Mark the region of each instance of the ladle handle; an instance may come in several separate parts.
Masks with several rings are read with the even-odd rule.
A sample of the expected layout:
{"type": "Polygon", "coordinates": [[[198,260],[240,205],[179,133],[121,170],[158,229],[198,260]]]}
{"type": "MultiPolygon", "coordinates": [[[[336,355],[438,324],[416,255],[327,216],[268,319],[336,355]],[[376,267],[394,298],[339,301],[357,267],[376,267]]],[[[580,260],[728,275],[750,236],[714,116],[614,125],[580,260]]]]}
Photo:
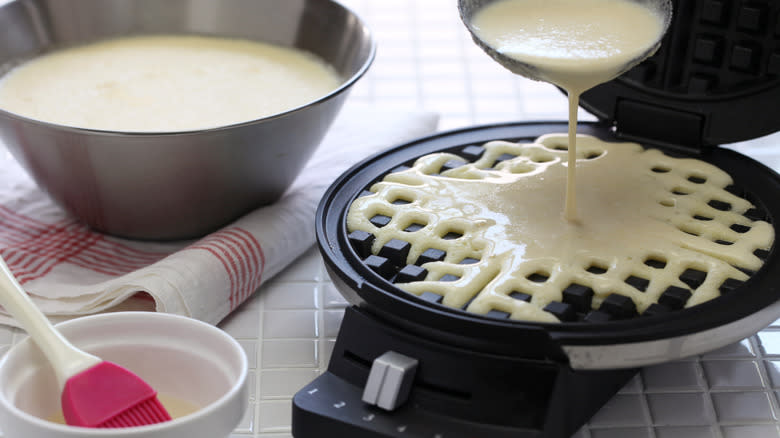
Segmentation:
{"type": "Polygon", "coordinates": [[[12,315],[27,332],[52,365],[61,389],[69,377],[101,362],[101,359],[77,349],[54,328],[47,318],[38,308],[16,279],[0,255],[0,303],[8,313],[12,315]]]}

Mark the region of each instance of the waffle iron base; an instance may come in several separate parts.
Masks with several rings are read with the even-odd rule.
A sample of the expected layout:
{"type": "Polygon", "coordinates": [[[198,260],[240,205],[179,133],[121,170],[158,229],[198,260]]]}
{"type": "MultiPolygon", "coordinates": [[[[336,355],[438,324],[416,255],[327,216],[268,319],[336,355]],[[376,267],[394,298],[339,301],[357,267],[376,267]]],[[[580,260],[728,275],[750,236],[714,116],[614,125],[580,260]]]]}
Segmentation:
{"type": "Polygon", "coordinates": [[[296,394],[293,400],[292,432],[296,438],[335,436],[343,438],[412,437],[449,438],[564,438],[572,435],[636,374],[637,369],[603,370],[574,370],[565,364],[547,360],[536,360],[479,353],[422,338],[386,323],[377,323],[376,316],[355,307],[346,308],[340,332],[327,371],[296,394]],[[390,411],[365,403],[361,399],[373,359],[388,351],[399,351],[418,360],[421,366],[437,374],[425,382],[417,381],[408,401],[396,410],[390,411]]]}
{"type": "MultiPolygon", "coordinates": [[[[735,292],[674,314],[600,324],[538,324],[496,320],[428,303],[400,290],[363,265],[347,241],[344,217],[352,199],[386,172],[426,154],[492,140],[529,141],[549,132],[566,132],[564,122],[495,125],[445,133],[395,148],[363,161],[340,177],[324,196],[316,217],[318,243],[333,282],[352,306],[347,308],[327,372],[298,392],[293,399],[293,435],[297,438],[321,436],[362,437],[476,437],[565,438],[572,435],[637,372],[639,366],[706,352],[751,335],[780,317],[780,280],[774,248],[766,254],[765,265],[735,292]],[[376,360],[389,350],[417,360],[418,365],[406,402],[389,411],[363,402],[363,393],[376,360]],[[629,358],[620,366],[581,367],[570,353],[581,348],[586,357],[644,354],[642,345],[663,346],[652,362],[629,358]]],[[[731,173],[736,184],[746,188],[752,202],[760,206],[770,224],[780,212],[780,203],[775,200],[780,184],[777,173],[740,154],[717,147],[707,150],[684,150],[648,144],[672,155],[701,158],[731,173]]],[[[608,141],[620,141],[605,124],[581,123],[578,132],[596,136],[608,141]]]]}

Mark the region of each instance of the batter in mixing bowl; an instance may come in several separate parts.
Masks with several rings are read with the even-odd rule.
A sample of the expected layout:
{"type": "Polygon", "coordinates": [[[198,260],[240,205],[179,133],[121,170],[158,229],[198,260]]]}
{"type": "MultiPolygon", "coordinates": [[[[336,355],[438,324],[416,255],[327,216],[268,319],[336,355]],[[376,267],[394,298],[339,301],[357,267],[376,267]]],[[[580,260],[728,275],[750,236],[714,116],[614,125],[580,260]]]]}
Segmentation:
{"type": "Polygon", "coordinates": [[[173,36],[140,36],[119,38],[52,52],[33,59],[15,68],[0,81],[0,108],[30,118],[63,125],[92,129],[129,132],[168,132],[206,129],[249,121],[281,113],[309,103],[325,96],[340,85],[341,79],[332,67],[310,54],[299,50],[254,41],[214,37],[177,35],[173,36]]]}

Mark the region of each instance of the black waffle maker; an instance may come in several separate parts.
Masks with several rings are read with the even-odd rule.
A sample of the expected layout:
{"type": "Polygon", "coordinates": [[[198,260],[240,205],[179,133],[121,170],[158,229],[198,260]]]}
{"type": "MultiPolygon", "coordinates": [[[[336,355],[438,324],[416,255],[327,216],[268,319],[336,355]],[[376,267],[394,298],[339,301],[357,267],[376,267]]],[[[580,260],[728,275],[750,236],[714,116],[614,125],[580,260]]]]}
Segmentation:
{"type": "MultiPolygon", "coordinates": [[[[714,350],[754,334],[780,317],[780,263],[776,248],[755,253],[766,263],[746,281],[724,281],[718,298],[694,307],[626,317],[617,306],[608,321],[590,322],[583,312],[571,321],[549,324],[509,320],[503,311],[477,315],[439,305],[437,296],[413,296],[392,284],[404,274],[398,248],[383,248],[382,254],[370,254],[370,236],[347,233],[345,215],[353,200],[386,174],[427,154],[445,151],[460,155],[464,161],[476,161],[485,142],[500,139],[528,143],[543,134],[566,131],[565,121],[492,125],[443,133],[398,146],[360,162],[336,180],[324,196],[315,217],[318,245],[334,283],[349,302],[327,371],[294,395],[292,433],[297,438],[336,436],[345,438],[402,437],[454,438],[465,437],[565,438],[572,435],[642,367],[714,350]]],[[[754,138],[780,130],[780,2],[773,0],[682,0],[675,2],[673,22],[658,53],[624,75],[583,95],[581,104],[601,121],[580,124],[577,132],[615,141],[634,141],[677,157],[693,157],[713,164],[729,173],[735,182],[727,189],[755,205],[744,216],[772,223],[777,237],[780,213],[780,175],[752,159],[718,145],[754,138]]],[[[694,290],[708,273],[689,269],[680,278],[694,290]]],[[[714,199],[709,205],[728,210],[728,203],[714,199]]]]}

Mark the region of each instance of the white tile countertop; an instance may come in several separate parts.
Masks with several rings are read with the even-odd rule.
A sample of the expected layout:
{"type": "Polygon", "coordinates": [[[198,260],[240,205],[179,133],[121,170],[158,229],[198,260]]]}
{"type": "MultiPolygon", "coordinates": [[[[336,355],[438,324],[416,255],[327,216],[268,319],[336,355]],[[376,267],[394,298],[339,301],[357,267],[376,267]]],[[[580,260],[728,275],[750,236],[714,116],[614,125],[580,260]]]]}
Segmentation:
{"type": "MultiPolygon", "coordinates": [[[[519,78],[502,69],[474,46],[459,19],[454,0],[342,0],[366,20],[379,44],[376,63],[351,93],[350,100],[402,111],[426,110],[439,113],[441,130],[509,121],[566,120],[566,97],[552,86],[519,78]]],[[[576,434],[577,438],[774,438],[780,435],[780,321],[756,335],[706,355],[645,368],[576,434]]],[[[329,280],[318,252],[314,247],[288,269],[266,284],[220,326],[243,344],[250,359],[250,402],[248,411],[232,437],[289,438],[292,395],[326,369],[346,303],[329,280]]],[[[780,135],[775,135],[733,147],[780,171],[780,135]]],[[[0,347],[5,348],[25,336],[21,331],[0,328],[0,347]]],[[[582,120],[594,120],[593,116],[581,111],[582,120]]]]}

